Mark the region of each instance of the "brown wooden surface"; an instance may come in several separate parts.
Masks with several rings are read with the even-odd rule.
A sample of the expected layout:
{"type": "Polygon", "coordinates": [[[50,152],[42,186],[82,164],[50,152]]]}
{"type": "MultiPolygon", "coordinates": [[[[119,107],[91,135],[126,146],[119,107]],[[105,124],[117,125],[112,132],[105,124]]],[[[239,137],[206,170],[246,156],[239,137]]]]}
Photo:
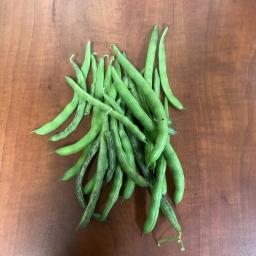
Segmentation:
{"type": "Polygon", "coordinates": [[[78,232],[74,231],[82,213],[75,198],[73,182],[63,184],[56,181],[75,160],[77,156],[62,158],[50,153],[58,146],[66,144],[80,137],[87,123],[79,128],[79,132],[66,141],[55,144],[48,142],[46,137],[30,135],[31,130],[55,116],[71,97],[72,91],[65,85],[63,76],[72,72],[67,58],[74,52],[82,60],[84,43],[90,38],[94,43],[94,50],[101,54],[109,52],[109,44],[115,42],[124,49],[135,64],[142,68],[145,58],[145,49],[152,24],[171,24],[170,31],[166,44],[168,55],[168,70],[176,93],[186,106],[185,113],[172,112],[178,131],[173,143],[183,163],[187,183],[184,201],[176,208],[184,230],[185,255],[196,256],[256,255],[256,202],[256,132],[255,128],[256,86],[256,2],[251,0],[171,1],[141,1],[57,0],[48,1],[2,0],[0,4],[0,186],[0,256],[34,255],[60,256],[73,255],[135,256],[148,255],[181,255],[178,247],[174,242],[158,248],[154,241],[154,236],[174,234],[162,216],[153,235],[141,236],[141,228],[145,217],[147,193],[139,188],[132,200],[117,204],[112,213],[108,224],[100,224],[93,221],[87,229],[78,232]]]}

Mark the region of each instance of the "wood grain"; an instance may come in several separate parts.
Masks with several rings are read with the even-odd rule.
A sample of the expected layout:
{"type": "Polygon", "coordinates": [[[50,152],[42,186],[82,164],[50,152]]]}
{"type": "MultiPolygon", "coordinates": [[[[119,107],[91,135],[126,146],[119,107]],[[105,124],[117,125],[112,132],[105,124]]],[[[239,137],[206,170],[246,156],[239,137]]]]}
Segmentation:
{"type": "Polygon", "coordinates": [[[181,255],[178,246],[173,242],[159,248],[155,245],[154,237],[172,234],[165,219],[161,217],[154,235],[141,236],[141,227],[145,216],[147,195],[144,190],[138,189],[132,200],[117,205],[111,214],[110,224],[93,223],[85,230],[76,233],[75,229],[82,213],[75,198],[73,182],[61,184],[58,179],[77,157],[62,158],[50,153],[57,147],[77,139],[88,125],[84,123],[77,134],[66,141],[55,144],[48,142],[46,137],[38,137],[30,134],[31,130],[53,117],[67,102],[72,96],[71,90],[65,85],[63,77],[72,72],[68,62],[69,56],[74,52],[80,62],[83,58],[84,44],[88,39],[93,40],[95,50],[99,55],[108,52],[110,43],[114,42],[127,51],[128,55],[138,67],[142,67],[145,59],[145,50],[152,24],[170,24],[170,31],[166,44],[168,55],[168,70],[176,93],[186,106],[185,113],[172,112],[178,131],[173,143],[184,165],[187,183],[184,202],[176,208],[184,230],[185,255],[195,256],[200,255],[205,256],[212,255],[227,256],[256,255],[255,239],[256,235],[256,184],[256,100],[256,14],[256,2],[252,0],[172,1],[164,0],[160,1],[82,0],[61,0],[27,1],[2,0],[0,6],[0,167],[0,255],[18,256],[23,255],[45,255],[49,256],[68,255],[106,256],[123,255],[181,255]]]}

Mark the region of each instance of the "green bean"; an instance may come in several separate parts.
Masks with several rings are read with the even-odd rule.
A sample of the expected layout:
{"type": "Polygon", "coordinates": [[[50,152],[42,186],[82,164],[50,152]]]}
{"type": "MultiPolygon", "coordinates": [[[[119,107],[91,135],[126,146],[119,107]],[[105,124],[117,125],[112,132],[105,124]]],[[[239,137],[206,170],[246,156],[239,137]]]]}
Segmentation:
{"type": "Polygon", "coordinates": [[[108,216],[110,211],[118,199],[119,194],[122,184],[123,173],[120,166],[118,165],[117,164],[116,168],[113,182],[111,190],[107,199],[105,207],[101,215],[101,221],[105,221],[106,220],[108,216]]]}
{"type": "Polygon", "coordinates": [[[87,101],[98,108],[106,113],[107,113],[116,119],[120,122],[128,129],[140,140],[144,142],[146,142],[146,138],[145,136],[136,125],[131,122],[130,119],[116,111],[111,108],[111,107],[96,99],[89,94],[83,91],[72,78],[66,76],[66,80],[68,84],[72,87],[77,94],[85,100],[87,101]]]}
{"type": "MultiPolygon", "coordinates": [[[[154,178],[151,173],[148,169],[144,162],[144,155],[143,157],[141,146],[138,140],[130,133],[128,133],[133,149],[134,154],[137,162],[138,163],[143,174],[150,183],[154,182],[154,178]]],[[[181,227],[177,219],[175,212],[172,207],[169,203],[166,197],[167,196],[162,196],[161,203],[160,202],[161,210],[167,218],[169,222],[180,235],[181,233],[181,227]]]]}
{"type": "Polygon", "coordinates": [[[166,96],[171,104],[176,108],[180,110],[184,109],[184,108],[182,104],[174,95],[170,87],[170,86],[167,75],[166,68],[166,56],[164,44],[165,37],[168,31],[168,27],[166,27],[163,32],[160,39],[159,46],[158,60],[159,66],[159,72],[162,88],[166,96]]]}
{"type": "MultiPolygon", "coordinates": [[[[135,160],[131,144],[128,136],[125,131],[123,126],[120,123],[119,126],[119,133],[122,146],[128,161],[129,165],[134,169],[136,168],[135,160]]],[[[123,197],[123,198],[127,200],[130,199],[133,193],[135,188],[135,183],[128,176],[124,186],[123,197]]]]}
{"type": "MultiPolygon", "coordinates": [[[[74,131],[76,130],[82,119],[84,114],[86,103],[86,102],[79,100],[79,102],[75,116],[72,122],[61,132],[53,135],[50,139],[52,141],[58,141],[62,139],[67,137],[69,135],[74,131]]],[[[86,84],[84,75],[79,67],[75,62],[74,59],[75,55],[72,55],[70,58],[70,62],[76,74],[78,84],[86,91],[86,84]]]]}
{"type": "Polygon", "coordinates": [[[168,120],[168,124],[171,125],[172,124],[172,120],[170,116],[169,110],[169,106],[167,105],[169,105],[168,100],[165,96],[164,99],[164,106],[167,116],[168,120]]]}
{"type": "Polygon", "coordinates": [[[160,80],[157,68],[155,68],[154,76],[154,80],[153,87],[155,92],[158,98],[159,97],[160,99],[160,80]]]}
{"type": "Polygon", "coordinates": [[[127,177],[126,181],[124,185],[123,194],[123,199],[127,200],[131,198],[134,192],[135,188],[135,182],[133,180],[128,177],[127,177]]]}
{"type": "Polygon", "coordinates": [[[128,87],[129,90],[133,96],[137,101],[140,105],[141,107],[142,105],[142,104],[140,100],[139,95],[135,86],[131,79],[128,78],[129,82],[128,87]]]}
{"type": "Polygon", "coordinates": [[[79,102],[75,116],[73,120],[64,130],[59,133],[55,134],[52,136],[50,138],[51,141],[58,141],[69,136],[72,132],[76,130],[76,129],[80,123],[83,117],[86,104],[84,101],[80,101],[82,102],[79,102]]]}
{"type": "Polygon", "coordinates": [[[69,58],[70,63],[76,74],[78,84],[86,91],[87,90],[86,85],[85,78],[86,80],[86,78],[81,70],[74,60],[75,56],[74,53],[72,56],[71,54],[70,60],[69,58]]]}
{"type": "Polygon", "coordinates": [[[66,105],[62,112],[61,112],[52,120],[39,128],[38,128],[35,130],[33,132],[39,135],[45,135],[51,132],[56,129],[65,122],[68,118],[73,112],[77,106],[78,104],[78,95],[75,93],[73,96],[72,100],[66,105]]]}
{"type": "MultiPolygon", "coordinates": [[[[124,77],[127,77],[129,79],[127,72],[124,70],[123,71],[124,77]]],[[[126,54],[123,50],[122,54],[126,57],[128,56],[126,54]]]]}
{"type": "Polygon", "coordinates": [[[84,199],[83,190],[82,185],[84,176],[91,161],[98,150],[99,146],[92,148],[94,150],[91,150],[91,154],[88,154],[88,155],[84,162],[82,166],[82,168],[77,176],[76,185],[76,195],[79,202],[82,208],[84,208],[86,207],[86,203],[84,199]]]}
{"type": "Polygon", "coordinates": [[[108,90],[111,85],[111,77],[112,79],[111,74],[111,69],[112,63],[114,59],[114,57],[112,57],[109,62],[107,69],[105,78],[104,83],[104,90],[108,90]]]}
{"type": "Polygon", "coordinates": [[[111,97],[107,94],[105,93],[103,93],[104,98],[107,103],[112,107],[114,107],[112,108],[120,113],[120,114],[124,114],[124,111],[123,110],[117,102],[111,97]]]}
{"type": "Polygon", "coordinates": [[[123,80],[123,84],[127,87],[128,87],[129,81],[127,76],[124,76],[122,82],[123,80]]]}
{"type": "Polygon", "coordinates": [[[105,59],[101,58],[100,57],[98,67],[97,69],[95,89],[94,95],[95,97],[96,98],[100,100],[103,98],[103,92],[104,76],[104,60],[105,59]]]}
{"type": "MultiPolygon", "coordinates": [[[[91,55],[91,60],[92,76],[92,80],[90,90],[90,95],[93,96],[94,96],[95,85],[96,81],[97,71],[97,64],[95,56],[92,53],[91,55]]],[[[92,106],[93,105],[88,102],[86,105],[85,112],[84,110],[84,115],[86,115],[90,114],[92,106]]]]}
{"type": "Polygon", "coordinates": [[[185,188],[185,183],[184,174],[182,168],[182,167],[178,158],[177,155],[172,147],[168,142],[167,144],[164,151],[164,155],[171,172],[175,187],[174,196],[174,202],[176,205],[182,201],[183,196],[185,188]]]}
{"type": "MultiPolygon", "coordinates": [[[[165,176],[163,181],[162,188],[162,194],[165,195],[167,194],[167,179],[165,176]]],[[[166,160],[165,161],[166,163],[166,160]]]]}
{"type": "Polygon", "coordinates": [[[156,171],[156,180],[153,186],[152,191],[152,195],[150,203],[149,210],[143,229],[144,233],[148,233],[152,231],[154,228],[159,214],[159,210],[162,196],[162,184],[164,180],[165,176],[166,168],[166,162],[163,156],[161,155],[157,162],[156,171]]]}
{"type": "Polygon", "coordinates": [[[93,156],[97,151],[99,147],[99,138],[97,138],[94,142],[86,147],[83,151],[81,155],[75,165],[71,167],[71,168],[67,170],[61,179],[63,181],[67,181],[71,179],[79,173],[83,165],[83,164],[87,158],[93,156]]]}
{"type": "Polygon", "coordinates": [[[107,93],[111,98],[116,99],[117,95],[117,93],[113,82],[110,87],[107,91],[107,93]]]}
{"type": "Polygon", "coordinates": [[[120,78],[122,76],[121,69],[121,67],[117,59],[116,59],[114,63],[114,67],[120,78]]]}
{"type": "Polygon", "coordinates": [[[86,184],[83,189],[83,194],[90,194],[92,191],[93,187],[95,183],[95,173],[86,184]]]}
{"type": "MultiPolygon", "coordinates": [[[[56,153],[63,156],[72,154],[76,153],[80,151],[94,140],[101,130],[104,117],[105,114],[97,108],[94,111],[93,115],[91,128],[88,133],[87,133],[79,140],[77,142],[67,146],[60,148],[56,150],[56,153]]],[[[104,72],[104,59],[100,57],[97,72],[97,78],[95,86],[95,96],[98,100],[103,98],[103,94],[104,72]]]]}
{"type": "Polygon", "coordinates": [[[85,55],[84,60],[81,67],[81,70],[84,76],[85,80],[86,80],[89,70],[90,66],[91,56],[91,43],[92,42],[88,41],[85,48],[85,55]]]}
{"type": "Polygon", "coordinates": [[[154,148],[151,153],[150,159],[147,164],[150,165],[158,159],[165,148],[168,137],[168,125],[165,111],[159,99],[155,95],[154,91],[149,87],[148,83],[130,62],[124,57],[116,46],[112,44],[112,49],[116,56],[119,62],[126,71],[130,77],[134,80],[138,88],[142,91],[145,96],[146,100],[149,104],[149,106],[155,116],[157,120],[157,134],[155,143],[154,148]]]}
{"type": "Polygon", "coordinates": [[[81,206],[84,208],[86,207],[86,203],[84,199],[82,185],[83,179],[86,171],[93,158],[97,152],[99,148],[100,139],[98,138],[93,144],[93,145],[87,155],[84,162],[83,163],[82,168],[79,173],[77,177],[76,184],[76,195],[81,206]]]}
{"type": "Polygon", "coordinates": [[[129,132],[128,135],[130,139],[131,144],[133,149],[133,151],[136,161],[141,169],[143,174],[149,182],[153,183],[153,178],[151,177],[150,172],[147,166],[146,165],[143,151],[139,144],[139,143],[135,137],[129,132]]]}
{"type": "MultiPolygon", "coordinates": [[[[164,98],[164,106],[167,117],[170,119],[169,109],[168,102],[168,100],[165,96],[164,98]]],[[[172,124],[171,119],[169,124],[171,124],[171,122],[172,124]]]]}
{"type": "MultiPolygon", "coordinates": [[[[154,145],[150,142],[144,145],[146,146],[144,148],[145,156],[146,163],[150,161],[149,160],[150,154],[152,150],[154,145]]],[[[148,167],[153,170],[154,170],[156,165],[156,162],[155,162],[151,164],[152,165],[148,167]]]]}
{"type": "Polygon", "coordinates": [[[105,176],[105,181],[108,182],[112,179],[114,172],[116,168],[116,152],[115,145],[112,133],[111,131],[106,131],[105,134],[105,140],[106,138],[108,152],[109,166],[105,176]]]}
{"type": "Polygon", "coordinates": [[[127,158],[123,150],[120,138],[118,132],[118,128],[116,119],[112,118],[110,118],[110,128],[113,133],[113,135],[115,143],[116,148],[117,158],[121,166],[121,167],[128,177],[132,179],[137,185],[144,187],[148,186],[148,182],[132,168],[133,167],[128,164],[127,158]]]}
{"type": "Polygon", "coordinates": [[[107,121],[107,116],[104,121],[103,126],[101,133],[100,149],[99,152],[97,167],[95,175],[95,181],[93,189],[91,193],[90,198],[88,204],[85,209],[84,213],[81,220],[79,224],[79,227],[86,227],[88,224],[95,210],[96,204],[98,200],[103,182],[104,176],[108,167],[107,151],[107,147],[106,142],[104,136],[105,128],[105,124],[107,121]]]}
{"type": "Polygon", "coordinates": [[[97,111],[99,112],[95,113],[94,114],[92,120],[92,125],[89,131],[80,139],[75,143],[59,148],[55,151],[58,155],[64,156],[74,154],[80,151],[91,143],[92,143],[99,133],[101,129],[104,116],[104,112],[97,111]]]}
{"type": "Polygon", "coordinates": [[[144,76],[145,78],[148,82],[151,87],[152,85],[152,81],[153,71],[155,59],[156,51],[157,47],[158,35],[158,28],[156,24],[153,28],[148,48],[146,60],[145,67],[144,76]]]}
{"type": "MultiPolygon", "coordinates": [[[[116,99],[117,95],[116,88],[115,90],[114,82],[113,82],[108,90],[108,95],[114,99],[116,99]]],[[[118,62],[117,63],[117,59],[114,64],[114,66],[117,70],[118,74],[120,74],[121,77],[121,68],[118,62]]],[[[112,79],[112,75],[111,73],[111,77],[112,79]]]]}
{"type": "Polygon", "coordinates": [[[111,69],[112,75],[112,76],[115,82],[114,84],[116,89],[118,93],[122,98],[122,99],[126,104],[133,114],[140,122],[148,131],[153,131],[155,127],[153,122],[147,114],[146,114],[137,101],[132,95],[124,84],[123,82],[118,75],[114,68],[111,69]]]}
{"type": "Polygon", "coordinates": [[[166,216],[170,223],[176,231],[180,234],[181,234],[182,230],[176,215],[175,212],[165,196],[162,196],[161,203],[161,209],[164,215],[166,216]]]}
{"type": "MultiPolygon", "coordinates": [[[[91,113],[92,105],[93,104],[87,103],[84,111],[84,116],[86,116],[90,114],[91,113]]],[[[90,94],[93,98],[94,97],[95,85],[92,81],[90,88],[90,94]]]]}
{"type": "Polygon", "coordinates": [[[166,159],[168,165],[171,170],[172,176],[174,181],[175,189],[174,196],[174,200],[175,204],[176,204],[180,203],[183,197],[185,186],[185,181],[183,172],[182,167],[178,158],[174,150],[170,144],[168,143],[167,143],[164,150],[164,155],[166,159]]]}

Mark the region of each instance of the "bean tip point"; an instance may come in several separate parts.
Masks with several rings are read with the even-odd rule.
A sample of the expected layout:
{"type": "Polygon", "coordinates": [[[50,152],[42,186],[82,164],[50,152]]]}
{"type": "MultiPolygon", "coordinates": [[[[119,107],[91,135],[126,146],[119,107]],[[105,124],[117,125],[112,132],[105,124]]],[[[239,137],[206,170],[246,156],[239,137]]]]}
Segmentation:
{"type": "Polygon", "coordinates": [[[33,134],[36,133],[36,130],[33,130],[29,132],[29,134],[33,134]]]}

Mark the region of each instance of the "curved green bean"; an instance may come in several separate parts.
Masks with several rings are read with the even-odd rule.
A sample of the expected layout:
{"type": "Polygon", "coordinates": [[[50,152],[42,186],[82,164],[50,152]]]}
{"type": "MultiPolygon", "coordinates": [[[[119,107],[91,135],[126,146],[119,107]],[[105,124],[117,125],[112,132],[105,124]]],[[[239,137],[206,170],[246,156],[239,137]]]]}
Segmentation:
{"type": "Polygon", "coordinates": [[[116,71],[120,77],[122,76],[121,67],[117,59],[116,59],[114,63],[114,67],[116,71]]]}
{"type": "Polygon", "coordinates": [[[153,87],[155,92],[158,98],[159,97],[160,99],[160,80],[157,68],[155,68],[154,75],[154,80],[153,87]]]}
{"type": "Polygon", "coordinates": [[[153,186],[152,190],[152,194],[150,203],[149,210],[146,220],[144,224],[143,231],[144,233],[148,233],[152,231],[154,229],[159,213],[162,195],[162,185],[164,181],[166,169],[166,162],[163,156],[164,155],[161,155],[157,162],[156,171],[156,180],[153,186]]]}
{"type": "Polygon", "coordinates": [[[72,144],[59,148],[55,151],[58,155],[64,156],[74,154],[82,150],[95,140],[94,139],[98,136],[98,135],[101,130],[104,117],[104,112],[99,111],[96,113],[94,113],[92,120],[92,125],[89,131],[80,139],[76,142],[72,144]]]}
{"type": "Polygon", "coordinates": [[[182,104],[174,95],[170,87],[170,86],[167,75],[166,66],[166,56],[164,44],[165,37],[168,31],[168,27],[166,27],[163,32],[160,39],[159,46],[159,53],[158,58],[159,68],[159,72],[162,88],[166,96],[171,104],[176,108],[180,110],[184,109],[183,105],[182,104]]]}
{"type": "Polygon", "coordinates": [[[89,72],[91,57],[91,43],[92,42],[88,41],[85,47],[85,55],[84,60],[81,67],[81,70],[84,76],[85,80],[87,79],[88,72],[89,72]]]}
{"type": "Polygon", "coordinates": [[[38,128],[35,130],[33,132],[39,135],[45,135],[51,132],[56,129],[65,122],[68,118],[73,112],[77,106],[79,101],[78,96],[75,92],[72,99],[67,105],[66,105],[62,112],[61,112],[52,120],[39,128],[38,128]]]}
{"type": "Polygon", "coordinates": [[[116,168],[116,152],[115,145],[112,133],[111,131],[106,131],[105,134],[106,143],[107,143],[108,152],[109,166],[105,176],[105,181],[108,182],[112,179],[114,172],[116,168]]]}
{"type": "Polygon", "coordinates": [[[104,77],[104,60],[105,59],[101,58],[99,60],[98,69],[97,67],[96,81],[94,95],[95,98],[101,100],[103,97],[103,93],[104,77]]]}
{"type": "MultiPolygon", "coordinates": [[[[94,96],[95,85],[96,81],[97,71],[97,64],[95,56],[92,53],[91,55],[91,62],[92,76],[92,80],[90,88],[90,95],[93,96],[94,96]]],[[[92,104],[89,103],[89,101],[86,105],[85,112],[84,110],[84,115],[86,115],[90,114],[92,108],[92,104]]]]}
{"type": "MultiPolygon", "coordinates": [[[[90,198],[86,207],[83,215],[81,220],[79,224],[79,228],[82,227],[86,227],[88,224],[95,210],[96,204],[98,200],[103,182],[104,176],[108,167],[107,148],[106,142],[104,136],[105,129],[104,128],[105,125],[103,123],[103,128],[101,134],[100,148],[99,151],[98,162],[96,171],[95,176],[95,182],[92,191],[90,195],[90,198]]],[[[106,118],[104,122],[105,123],[106,122],[106,118]]]]}
{"type": "MultiPolygon", "coordinates": [[[[52,141],[58,141],[62,139],[67,137],[69,135],[74,131],[75,131],[78,126],[80,123],[83,117],[86,105],[86,102],[79,100],[79,102],[75,116],[72,122],[61,132],[53,135],[50,139],[52,141]]],[[[69,60],[76,74],[78,84],[86,91],[86,84],[84,75],[79,67],[75,62],[74,59],[75,55],[72,55],[69,60]]]]}
{"type": "Polygon", "coordinates": [[[61,179],[63,181],[67,181],[71,179],[79,173],[83,165],[83,164],[87,158],[92,156],[92,158],[97,151],[98,151],[99,145],[99,138],[97,138],[94,142],[86,147],[83,151],[81,155],[75,165],[74,165],[69,169],[67,170],[61,179]]]}
{"type": "Polygon", "coordinates": [[[71,54],[70,60],[69,58],[70,63],[76,74],[78,84],[86,91],[87,90],[86,85],[85,78],[86,80],[86,78],[81,70],[74,60],[75,56],[74,53],[72,56],[71,54]]]}
{"type": "Polygon", "coordinates": [[[86,184],[83,189],[83,194],[90,194],[92,191],[93,187],[95,183],[95,173],[86,184]]]}
{"type": "Polygon", "coordinates": [[[123,199],[127,200],[131,198],[134,192],[135,188],[135,183],[132,179],[131,180],[128,176],[127,179],[124,185],[123,194],[123,199]]]}
{"type": "Polygon", "coordinates": [[[112,63],[114,59],[113,55],[109,62],[107,69],[105,78],[104,83],[104,90],[108,90],[112,83],[111,70],[112,63]]]}
{"type": "Polygon", "coordinates": [[[181,234],[182,230],[178,220],[175,212],[173,208],[170,204],[165,196],[162,196],[161,203],[161,209],[164,215],[166,216],[170,223],[176,231],[180,234],[181,234]]]}
{"type": "Polygon", "coordinates": [[[154,149],[152,150],[149,162],[146,164],[150,165],[158,159],[163,151],[166,145],[168,138],[168,124],[165,111],[159,99],[155,95],[154,91],[150,87],[147,82],[137,70],[122,54],[118,48],[114,45],[112,45],[112,49],[116,56],[119,62],[126,71],[130,77],[134,80],[137,86],[143,93],[150,108],[155,116],[157,120],[157,134],[155,142],[154,149]]]}
{"type": "Polygon", "coordinates": [[[184,194],[185,186],[185,180],[183,170],[180,162],[177,155],[171,145],[172,144],[167,143],[167,144],[164,151],[164,155],[167,162],[167,164],[170,169],[174,183],[175,187],[174,196],[174,202],[176,205],[181,202],[184,194]]]}
{"type": "MultiPolygon", "coordinates": [[[[123,126],[120,123],[119,126],[119,133],[122,146],[127,158],[128,163],[134,170],[136,167],[135,160],[131,144],[128,136],[125,131],[123,126]]],[[[135,182],[128,177],[124,185],[123,196],[123,198],[127,200],[130,199],[133,193],[135,188],[135,182]]]]}
{"type": "Polygon", "coordinates": [[[117,164],[116,169],[114,174],[114,178],[111,190],[107,199],[105,207],[101,215],[101,221],[106,221],[110,211],[118,199],[119,194],[122,184],[123,173],[120,166],[118,165],[117,164]]]}
{"type": "Polygon", "coordinates": [[[153,28],[148,48],[146,60],[144,74],[145,79],[147,80],[150,86],[152,86],[152,81],[153,71],[155,59],[156,51],[157,47],[158,35],[158,27],[156,24],[153,28]]]}
{"type": "Polygon", "coordinates": [[[73,131],[75,131],[78,126],[80,123],[83,117],[86,104],[84,101],[80,101],[82,102],[79,102],[75,116],[73,120],[62,132],[55,134],[52,136],[51,136],[49,140],[54,141],[58,141],[65,138],[70,135],[73,131]]]}

